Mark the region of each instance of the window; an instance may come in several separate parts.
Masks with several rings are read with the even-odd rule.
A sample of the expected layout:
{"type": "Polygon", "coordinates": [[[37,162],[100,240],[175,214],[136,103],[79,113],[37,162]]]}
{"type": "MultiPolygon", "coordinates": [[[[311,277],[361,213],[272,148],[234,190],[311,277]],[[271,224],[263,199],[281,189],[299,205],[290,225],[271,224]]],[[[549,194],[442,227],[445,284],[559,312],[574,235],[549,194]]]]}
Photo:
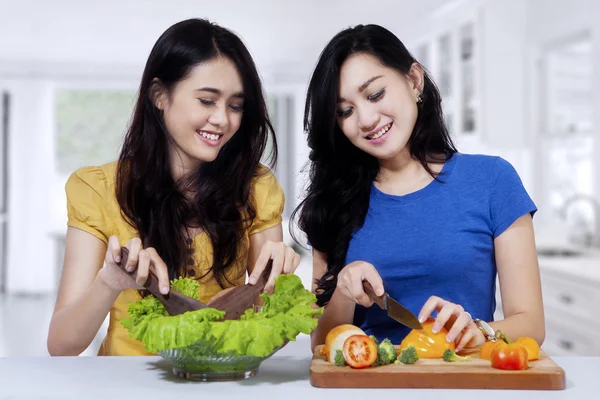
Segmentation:
{"type": "Polygon", "coordinates": [[[547,157],[544,170],[545,178],[544,192],[545,200],[552,213],[559,218],[566,218],[578,233],[574,233],[580,240],[594,230],[593,223],[594,212],[592,204],[587,201],[572,201],[576,199],[589,199],[593,193],[594,171],[593,155],[594,141],[593,115],[592,70],[591,42],[589,38],[585,37],[548,48],[542,59],[544,70],[541,98],[542,108],[542,140],[543,150],[547,157]]]}
{"type": "Polygon", "coordinates": [[[8,200],[7,196],[8,190],[8,156],[9,118],[11,105],[10,101],[11,97],[9,92],[0,92],[0,294],[4,291],[6,280],[6,252],[8,241],[8,200]]]}
{"type": "MultiPolygon", "coordinates": [[[[58,88],[55,93],[55,121],[57,193],[62,195],[66,179],[72,172],[81,167],[91,165],[100,165],[117,159],[122,140],[130,120],[137,94],[135,90],[119,88],[115,89],[102,89],[74,88],[58,88]]],[[[286,195],[285,217],[288,217],[294,206],[294,187],[293,116],[295,104],[293,93],[277,92],[267,94],[267,103],[271,120],[277,136],[279,159],[275,173],[286,195]]],[[[266,162],[272,151],[272,143],[270,139],[262,161],[266,162]]]]}
{"type": "Polygon", "coordinates": [[[78,168],[89,165],[99,165],[116,160],[124,134],[128,125],[134,105],[136,92],[129,90],[57,89],[55,97],[56,149],[56,166],[58,175],[69,175],[78,168]]]}
{"type": "Polygon", "coordinates": [[[473,23],[468,23],[460,28],[460,49],[462,77],[462,131],[465,133],[473,133],[476,128],[475,92],[475,74],[474,40],[473,23]]]}
{"type": "Polygon", "coordinates": [[[452,95],[452,59],[451,38],[450,34],[444,34],[439,40],[439,81],[440,93],[444,99],[452,95]]]}

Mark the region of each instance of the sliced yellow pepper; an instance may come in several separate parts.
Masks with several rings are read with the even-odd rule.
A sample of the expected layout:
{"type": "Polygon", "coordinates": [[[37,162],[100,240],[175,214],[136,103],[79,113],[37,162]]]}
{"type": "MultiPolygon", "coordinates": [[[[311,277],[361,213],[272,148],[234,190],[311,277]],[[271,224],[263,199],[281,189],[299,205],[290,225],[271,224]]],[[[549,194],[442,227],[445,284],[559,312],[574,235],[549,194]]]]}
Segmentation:
{"type": "Polygon", "coordinates": [[[412,345],[416,350],[419,358],[442,358],[444,353],[448,349],[455,350],[455,342],[446,342],[446,338],[448,331],[443,327],[437,333],[433,333],[432,330],[435,320],[428,320],[422,324],[423,329],[413,329],[404,339],[399,346],[403,350],[412,345]]]}

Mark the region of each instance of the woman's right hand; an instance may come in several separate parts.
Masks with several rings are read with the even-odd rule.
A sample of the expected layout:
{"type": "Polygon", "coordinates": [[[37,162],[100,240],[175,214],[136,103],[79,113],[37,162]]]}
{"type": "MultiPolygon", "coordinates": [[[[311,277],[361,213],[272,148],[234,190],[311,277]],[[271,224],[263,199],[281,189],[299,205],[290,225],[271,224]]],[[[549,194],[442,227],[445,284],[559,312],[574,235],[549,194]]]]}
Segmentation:
{"type": "Polygon", "coordinates": [[[346,298],[366,307],[369,307],[374,303],[365,292],[363,286],[363,281],[368,281],[371,285],[376,295],[380,296],[384,294],[384,288],[382,280],[375,268],[372,264],[362,261],[355,261],[345,266],[339,273],[337,283],[337,290],[346,298]]]}
{"type": "Polygon", "coordinates": [[[124,272],[118,265],[121,261],[121,244],[116,236],[109,237],[104,266],[100,271],[98,275],[104,283],[116,292],[120,292],[126,289],[143,289],[151,269],[158,278],[160,290],[162,294],[168,294],[170,286],[167,267],[154,248],[149,248],[143,249],[141,240],[138,238],[131,239],[125,246],[129,251],[126,268],[129,271],[133,271],[137,267],[136,275],[130,275],[124,272]]]}

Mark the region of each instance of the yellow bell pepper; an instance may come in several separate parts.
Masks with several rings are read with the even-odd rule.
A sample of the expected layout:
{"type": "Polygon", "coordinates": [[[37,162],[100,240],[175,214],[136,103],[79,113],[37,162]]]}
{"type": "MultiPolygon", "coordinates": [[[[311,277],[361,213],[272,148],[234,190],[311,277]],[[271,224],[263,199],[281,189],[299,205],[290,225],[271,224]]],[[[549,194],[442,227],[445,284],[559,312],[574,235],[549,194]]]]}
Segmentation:
{"type": "Polygon", "coordinates": [[[399,346],[403,350],[412,345],[416,350],[419,358],[442,358],[444,353],[448,349],[455,350],[455,342],[446,342],[446,338],[448,331],[443,327],[436,333],[431,332],[435,320],[428,320],[422,324],[423,329],[413,329],[404,339],[399,346]]]}
{"type": "Polygon", "coordinates": [[[528,356],[528,361],[538,360],[540,357],[540,347],[538,343],[533,338],[529,337],[521,337],[516,340],[513,344],[519,345],[524,348],[527,352],[528,356]]]}
{"type": "Polygon", "coordinates": [[[481,346],[480,353],[480,358],[486,360],[491,360],[493,351],[497,347],[505,347],[509,345],[506,342],[502,340],[497,340],[499,341],[488,341],[481,346]]]}

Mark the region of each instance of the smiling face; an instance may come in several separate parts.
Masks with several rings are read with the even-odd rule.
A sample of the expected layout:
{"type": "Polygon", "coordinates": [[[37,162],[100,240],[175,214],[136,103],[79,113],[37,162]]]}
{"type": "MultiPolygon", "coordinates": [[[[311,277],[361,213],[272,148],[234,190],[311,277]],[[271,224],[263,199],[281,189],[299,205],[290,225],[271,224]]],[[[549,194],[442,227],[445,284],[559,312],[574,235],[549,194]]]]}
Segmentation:
{"type": "Polygon", "coordinates": [[[338,125],[346,137],[357,147],[380,160],[387,160],[409,150],[407,144],[414,128],[418,113],[417,104],[419,94],[422,90],[423,75],[419,65],[414,64],[408,77],[380,63],[378,59],[368,54],[358,53],[349,57],[342,66],[340,71],[337,116],[338,125]]]}
{"type": "Polygon", "coordinates": [[[162,92],[156,97],[156,107],[163,111],[165,125],[172,139],[169,150],[171,162],[179,173],[186,173],[201,163],[214,161],[222,147],[228,142],[239,129],[242,119],[244,104],[243,84],[235,65],[227,58],[219,57],[193,67],[187,77],[174,85],[170,93],[162,92]]]}

